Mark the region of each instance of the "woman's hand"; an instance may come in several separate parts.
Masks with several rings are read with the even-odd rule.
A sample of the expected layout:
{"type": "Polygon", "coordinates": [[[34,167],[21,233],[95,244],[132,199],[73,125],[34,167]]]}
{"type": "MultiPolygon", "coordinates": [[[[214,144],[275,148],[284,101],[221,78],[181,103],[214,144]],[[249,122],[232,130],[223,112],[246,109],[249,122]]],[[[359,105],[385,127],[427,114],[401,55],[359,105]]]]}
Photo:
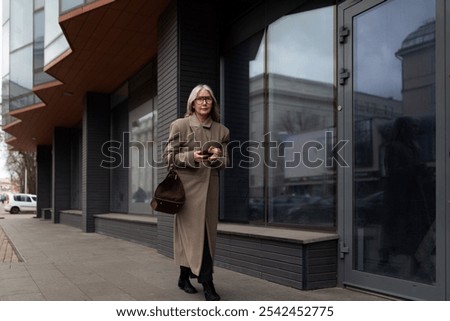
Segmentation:
{"type": "Polygon", "coordinates": [[[199,163],[207,161],[213,161],[222,156],[222,151],[220,148],[211,146],[211,147],[208,148],[207,153],[209,154],[206,154],[201,151],[194,151],[194,160],[199,163]]]}
{"type": "Polygon", "coordinates": [[[194,161],[199,163],[202,162],[206,161],[205,155],[201,153],[203,152],[201,151],[194,151],[194,161]]]}
{"type": "Polygon", "coordinates": [[[210,161],[216,160],[218,158],[222,156],[222,152],[221,148],[211,146],[210,148],[209,146],[208,152],[212,154],[208,159],[210,161]]]}

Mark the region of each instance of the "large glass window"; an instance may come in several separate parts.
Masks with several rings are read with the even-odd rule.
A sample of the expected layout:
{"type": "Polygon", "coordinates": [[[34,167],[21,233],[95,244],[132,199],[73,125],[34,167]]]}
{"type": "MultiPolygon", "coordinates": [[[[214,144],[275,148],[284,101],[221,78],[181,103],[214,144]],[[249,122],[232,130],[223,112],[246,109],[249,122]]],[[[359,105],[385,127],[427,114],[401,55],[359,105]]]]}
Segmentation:
{"type": "Polygon", "coordinates": [[[15,0],[10,2],[11,16],[11,37],[10,41],[11,51],[14,51],[25,45],[33,43],[33,24],[30,24],[29,22],[33,15],[33,3],[28,0],[15,0]]]}
{"type": "Polygon", "coordinates": [[[334,134],[334,7],[327,7],[286,16],[270,25],[267,32],[268,38],[267,63],[268,75],[268,124],[270,135],[270,143],[274,146],[269,154],[268,175],[269,223],[334,226],[334,214],[335,194],[334,169],[325,156],[334,134]]]}
{"type": "Polygon", "coordinates": [[[157,86],[156,61],[152,61],[131,78],[111,95],[111,138],[108,149],[111,162],[104,165],[111,169],[110,211],[114,212],[138,214],[151,214],[150,201],[157,182],[156,175],[157,165],[155,164],[156,154],[155,134],[157,121],[157,86]]]}
{"type": "Polygon", "coordinates": [[[153,154],[154,150],[153,142],[155,141],[154,136],[155,126],[155,108],[154,104],[155,100],[151,99],[129,113],[129,146],[130,168],[129,177],[130,181],[129,186],[129,209],[130,213],[137,213],[148,214],[150,211],[150,203],[154,188],[156,176],[153,171],[156,170],[152,167],[154,158],[153,154]]]}
{"type": "Polygon", "coordinates": [[[60,0],[60,12],[65,12],[80,6],[84,4],[85,1],[83,0],[60,0]]]}
{"type": "Polygon", "coordinates": [[[45,7],[45,40],[44,65],[48,64],[64,52],[69,49],[69,45],[65,37],[59,24],[59,0],[46,0],[45,7]]]}
{"type": "Polygon", "coordinates": [[[33,20],[33,2],[21,0],[10,2],[11,17],[10,15],[10,25],[9,46],[10,52],[6,54],[9,58],[9,83],[5,83],[9,97],[8,105],[10,111],[37,103],[39,100],[32,91],[33,83],[33,24],[28,22],[33,20]]]}
{"type": "Polygon", "coordinates": [[[230,128],[233,142],[229,145],[232,159],[232,168],[224,172],[225,197],[222,220],[310,227],[335,227],[335,171],[331,151],[334,140],[334,62],[334,35],[335,7],[329,6],[286,15],[271,24],[261,32],[248,39],[224,55],[225,97],[225,118],[233,120],[226,123],[230,128]]]}
{"type": "Polygon", "coordinates": [[[3,14],[3,22],[2,37],[3,35],[2,44],[2,87],[2,125],[6,124],[10,121],[6,116],[9,112],[9,84],[10,62],[9,56],[10,50],[10,21],[9,16],[10,4],[10,0],[5,0],[2,2],[3,14]]]}
{"type": "Polygon", "coordinates": [[[30,44],[10,54],[10,63],[11,63],[9,92],[10,96],[10,111],[33,104],[35,101],[35,97],[32,91],[33,83],[33,70],[32,66],[33,60],[33,46],[30,44]]]}
{"type": "Polygon", "coordinates": [[[35,10],[39,9],[43,9],[45,5],[45,0],[34,0],[34,8],[35,10]]]}
{"type": "Polygon", "coordinates": [[[128,96],[127,85],[123,86],[111,96],[112,114],[111,138],[114,150],[122,151],[118,160],[119,163],[112,166],[111,171],[110,207],[111,212],[116,212],[127,213],[129,204],[128,197],[129,189],[128,191],[129,181],[128,177],[129,159],[129,147],[128,140],[124,139],[124,133],[128,133],[129,123],[128,117],[129,115],[127,100],[128,96]]]}
{"type": "Polygon", "coordinates": [[[53,78],[49,75],[43,71],[44,63],[44,41],[45,19],[44,11],[43,7],[40,9],[35,11],[34,16],[34,85],[38,85],[52,80],[53,78]]]}
{"type": "Polygon", "coordinates": [[[60,2],[60,13],[62,14],[76,8],[92,2],[94,2],[97,0],[59,0],[60,2]]]}

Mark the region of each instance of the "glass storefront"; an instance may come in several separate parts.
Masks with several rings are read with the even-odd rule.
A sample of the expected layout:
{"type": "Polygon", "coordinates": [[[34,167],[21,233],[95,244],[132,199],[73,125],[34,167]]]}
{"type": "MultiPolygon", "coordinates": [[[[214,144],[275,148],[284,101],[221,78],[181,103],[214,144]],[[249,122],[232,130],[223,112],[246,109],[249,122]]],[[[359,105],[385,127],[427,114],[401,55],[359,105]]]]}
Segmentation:
{"type": "Polygon", "coordinates": [[[270,153],[270,160],[278,160],[269,166],[268,175],[269,223],[291,224],[309,226],[334,226],[335,218],[335,178],[333,165],[326,159],[330,141],[334,134],[334,7],[324,7],[283,17],[269,26],[267,34],[268,40],[267,60],[268,78],[268,100],[270,141],[276,142],[277,148],[270,153]]]}
{"type": "Polygon", "coordinates": [[[225,196],[223,220],[250,222],[257,224],[268,224],[335,228],[335,166],[330,158],[330,147],[335,137],[334,110],[335,103],[334,72],[335,66],[334,33],[335,9],[333,5],[287,15],[272,23],[263,30],[236,47],[224,55],[225,67],[225,100],[226,120],[231,119],[231,123],[227,123],[233,135],[231,146],[232,168],[225,171],[225,196]],[[227,202],[227,198],[240,201],[227,202]]]}
{"type": "Polygon", "coordinates": [[[151,99],[129,113],[129,162],[130,166],[129,171],[129,193],[130,197],[129,202],[129,213],[137,213],[148,214],[150,210],[150,203],[156,183],[155,169],[151,165],[154,158],[154,151],[156,115],[155,100],[151,99]]]}
{"type": "Polygon", "coordinates": [[[111,139],[109,147],[110,155],[110,161],[105,163],[110,170],[111,187],[110,194],[110,211],[115,212],[137,214],[151,214],[150,202],[156,185],[158,165],[156,161],[157,148],[156,143],[157,108],[156,79],[156,62],[152,61],[132,77],[111,95],[111,139]]]}

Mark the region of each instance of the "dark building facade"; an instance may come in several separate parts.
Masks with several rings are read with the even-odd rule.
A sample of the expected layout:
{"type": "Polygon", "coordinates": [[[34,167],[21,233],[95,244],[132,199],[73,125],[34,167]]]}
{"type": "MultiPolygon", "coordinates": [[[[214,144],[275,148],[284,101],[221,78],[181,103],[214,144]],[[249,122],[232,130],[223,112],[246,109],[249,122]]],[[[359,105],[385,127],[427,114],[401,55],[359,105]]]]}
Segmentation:
{"type": "Polygon", "coordinates": [[[191,89],[201,82],[210,85],[220,101],[221,120],[231,131],[229,150],[231,165],[221,175],[221,205],[216,265],[303,290],[337,286],[351,286],[408,299],[441,300],[450,299],[450,245],[448,240],[450,185],[448,131],[450,120],[448,115],[450,62],[450,4],[444,0],[279,1],[265,0],[228,1],[192,0],[114,0],[3,0],[3,127],[11,148],[36,152],[37,164],[38,217],[45,220],[133,241],[158,249],[161,254],[172,257],[172,232],[173,216],[152,211],[149,204],[156,185],[166,174],[161,155],[171,122],[186,113],[186,102],[191,89]]]}

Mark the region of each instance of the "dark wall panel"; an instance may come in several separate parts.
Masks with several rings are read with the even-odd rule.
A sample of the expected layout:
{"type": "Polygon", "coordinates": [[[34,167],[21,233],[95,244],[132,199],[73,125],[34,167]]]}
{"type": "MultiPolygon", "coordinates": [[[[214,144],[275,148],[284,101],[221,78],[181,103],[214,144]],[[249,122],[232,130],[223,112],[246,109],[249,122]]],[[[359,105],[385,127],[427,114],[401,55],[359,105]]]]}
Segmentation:
{"type": "Polygon", "coordinates": [[[109,95],[96,93],[87,93],[86,98],[86,102],[83,119],[82,170],[82,212],[83,216],[82,229],[86,232],[95,232],[94,217],[95,214],[105,213],[109,212],[110,198],[110,169],[102,167],[101,164],[105,157],[102,153],[102,146],[110,140],[110,112],[109,95]]]}
{"type": "Polygon", "coordinates": [[[71,203],[71,129],[65,128],[54,128],[53,149],[53,157],[52,162],[53,166],[52,175],[52,197],[53,219],[53,223],[60,223],[59,212],[62,210],[70,209],[71,203]]]}
{"type": "Polygon", "coordinates": [[[42,209],[52,207],[52,146],[39,145],[37,148],[36,160],[37,164],[37,217],[41,217],[42,209]]]}
{"type": "Polygon", "coordinates": [[[116,154],[109,155],[116,159],[116,162],[110,164],[111,166],[110,173],[111,179],[110,202],[110,212],[128,213],[128,190],[129,182],[128,177],[129,169],[124,165],[128,165],[129,153],[129,143],[128,136],[125,136],[127,139],[124,138],[124,133],[130,132],[128,124],[129,120],[128,115],[128,102],[124,101],[113,109],[111,119],[112,123],[111,136],[112,141],[120,143],[120,149],[116,149],[117,144],[114,145],[113,151],[120,153],[121,157],[120,159],[116,154]]]}
{"type": "MultiPolygon", "coordinates": [[[[162,154],[169,132],[170,123],[180,116],[178,85],[179,80],[178,73],[178,37],[177,8],[175,0],[168,8],[159,20],[158,31],[158,103],[157,107],[158,111],[157,140],[158,138],[157,158],[161,159],[162,154]]],[[[158,219],[158,251],[169,257],[173,257],[173,245],[172,238],[168,236],[173,235],[173,224],[159,224],[171,219],[167,214],[156,212],[158,219]]],[[[158,172],[158,182],[163,180],[167,172],[165,168],[161,168],[158,172]]]]}
{"type": "Polygon", "coordinates": [[[96,217],[95,221],[96,229],[97,233],[119,238],[123,239],[140,244],[156,248],[157,238],[157,229],[156,224],[142,223],[130,221],[126,221],[106,219],[96,217]]]}
{"type": "Polygon", "coordinates": [[[337,245],[336,241],[328,241],[308,244],[292,243],[281,240],[270,240],[263,238],[242,236],[223,233],[219,233],[217,243],[216,264],[222,267],[284,285],[304,290],[316,289],[336,286],[337,280],[337,255],[336,251],[337,245]]]}
{"type": "Polygon", "coordinates": [[[220,59],[219,50],[219,21],[217,11],[216,3],[212,1],[198,0],[192,1],[178,1],[179,47],[179,69],[180,103],[182,114],[186,113],[186,102],[191,91],[197,84],[208,84],[212,89],[218,100],[220,91],[219,84],[220,59]]]}
{"type": "Polygon", "coordinates": [[[81,130],[77,128],[73,128],[71,136],[71,204],[70,209],[74,209],[81,210],[81,155],[82,137],[81,130]]]}
{"type": "Polygon", "coordinates": [[[80,229],[82,228],[82,216],[77,214],[65,213],[60,213],[60,223],[80,229]]]}

